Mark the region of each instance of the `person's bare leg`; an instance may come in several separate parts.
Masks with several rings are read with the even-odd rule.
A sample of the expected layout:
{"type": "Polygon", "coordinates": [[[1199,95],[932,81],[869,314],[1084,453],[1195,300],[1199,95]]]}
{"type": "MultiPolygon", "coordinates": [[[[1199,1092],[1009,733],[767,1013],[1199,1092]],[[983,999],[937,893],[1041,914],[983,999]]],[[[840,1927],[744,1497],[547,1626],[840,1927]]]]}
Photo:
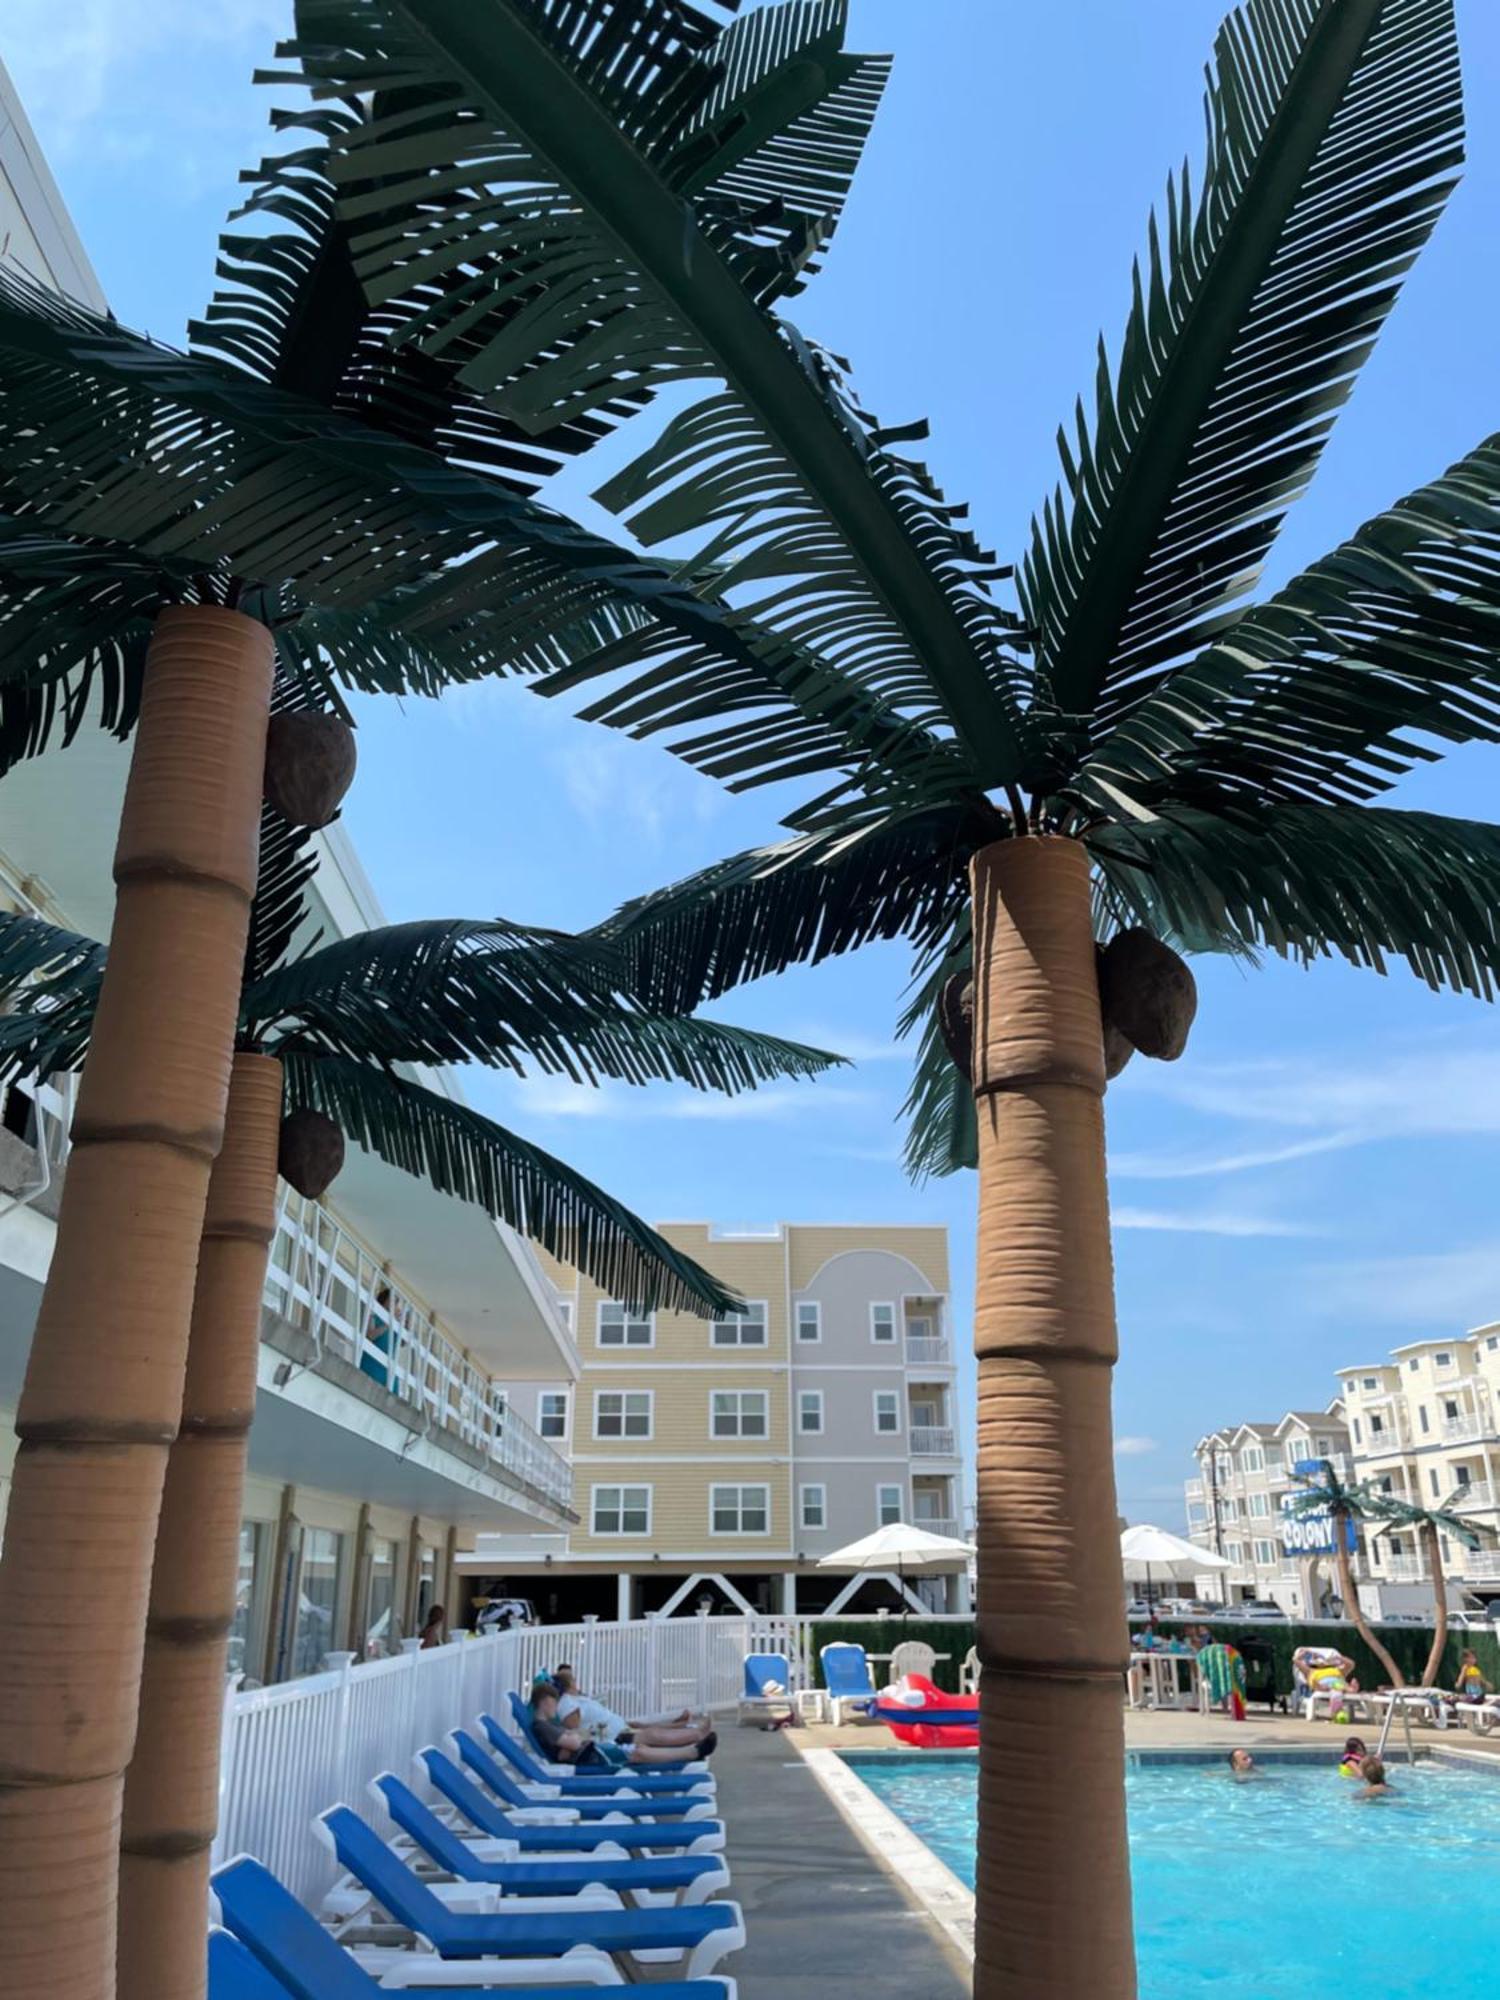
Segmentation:
{"type": "Polygon", "coordinates": [[[662,1748],[695,1748],[705,1732],[689,1727],[652,1724],[633,1727],[632,1733],[636,1743],[647,1747],[662,1748]]]}
{"type": "Polygon", "coordinates": [[[699,1746],[697,1739],[683,1748],[664,1748],[636,1742],[630,1747],[630,1764],[634,1766],[661,1765],[678,1765],[692,1760],[697,1753],[699,1746]]]}

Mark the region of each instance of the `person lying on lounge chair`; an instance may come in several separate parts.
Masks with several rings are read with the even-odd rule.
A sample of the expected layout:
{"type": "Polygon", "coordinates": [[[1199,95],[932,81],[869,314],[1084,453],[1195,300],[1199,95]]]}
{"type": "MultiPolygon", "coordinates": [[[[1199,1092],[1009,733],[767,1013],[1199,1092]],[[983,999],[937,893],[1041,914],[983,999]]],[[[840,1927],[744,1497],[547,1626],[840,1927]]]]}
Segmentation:
{"type": "Polygon", "coordinates": [[[699,1723],[686,1709],[671,1719],[651,1722],[629,1721],[600,1702],[581,1693],[573,1669],[565,1663],[558,1666],[551,1678],[559,1690],[558,1717],[565,1727],[609,1743],[673,1749],[690,1748],[698,1755],[698,1746],[709,1733],[708,1723],[699,1723]]]}
{"type": "Polygon", "coordinates": [[[648,1745],[635,1742],[596,1744],[582,1730],[566,1727],[559,1716],[559,1694],[554,1681],[540,1678],[531,1691],[532,1729],[546,1756],[554,1762],[569,1764],[580,1770],[599,1770],[683,1764],[711,1754],[718,1740],[713,1732],[686,1747],[672,1748],[648,1745]]]}

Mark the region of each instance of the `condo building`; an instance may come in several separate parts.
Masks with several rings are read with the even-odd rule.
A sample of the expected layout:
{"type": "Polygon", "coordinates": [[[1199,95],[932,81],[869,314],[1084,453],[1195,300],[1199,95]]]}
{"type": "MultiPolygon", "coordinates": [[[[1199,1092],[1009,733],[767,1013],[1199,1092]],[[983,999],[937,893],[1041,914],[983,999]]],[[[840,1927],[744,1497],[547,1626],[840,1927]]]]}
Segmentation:
{"type": "Polygon", "coordinates": [[[1290,1616],[1313,1617],[1326,1608],[1338,1589],[1332,1561],[1312,1561],[1288,1547],[1282,1531],[1284,1499],[1297,1491],[1295,1467],[1309,1460],[1328,1460],[1341,1476],[1350,1476],[1349,1432],[1341,1404],[1337,1400],[1321,1411],[1289,1411],[1276,1422],[1249,1422],[1227,1426],[1200,1439],[1195,1447],[1198,1472],[1184,1487],[1189,1539],[1227,1561],[1229,1568],[1206,1571],[1196,1586],[1203,1597],[1230,1605],[1248,1600],[1278,1603],[1290,1616]]]}
{"type": "MultiPolygon", "coordinates": [[[[887,1524],[905,1520],[947,1537],[961,1536],[964,1514],[946,1238],[943,1227],[785,1224],[762,1232],[737,1232],[697,1222],[661,1225],[667,1239],[706,1265],[744,1300],[744,1312],[712,1322],[679,1313],[637,1313],[560,1266],[551,1267],[558,1303],[578,1342],[580,1379],[527,1392],[525,1412],[543,1435],[572,1449],[574,1529],[564,1538],[485,1537],[461,1563],[505,1590],[530,1597],[543,1615],[624,1617],[698,1606],[785,1612],[842,1608],[860,1593],[860,1578],[818,1569],[819,1558],[887,1524]]],[[[958,1611],[967,1588],[960,1564],[947,1574],[895,1580],[895,1595],[917,1608],[958,1611]]]]}

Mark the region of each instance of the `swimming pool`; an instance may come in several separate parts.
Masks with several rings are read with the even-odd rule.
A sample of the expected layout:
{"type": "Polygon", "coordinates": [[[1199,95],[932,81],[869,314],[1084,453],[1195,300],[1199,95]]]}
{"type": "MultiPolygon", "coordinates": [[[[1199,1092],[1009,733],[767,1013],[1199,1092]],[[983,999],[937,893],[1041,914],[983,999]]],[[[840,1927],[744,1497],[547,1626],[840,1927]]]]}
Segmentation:
{"type": "MultiPolygon", "coordinates": [[[[1246,2000],[1302,2000],[1335,1992],[1356,2000],[1451,2000],[1454,1995],[1493,1991],[1500,1968],[1500,1776],[1435,1761],[1393,1768],[1394,1800],[1369,1806],[1355,1802],[1356,1785],[1339,1779],[1328,1763],[1269,1762],[1260,1781],[1236,1785],[1214,1764],[1131,1764],[1128,1795],[1142,2000],[1246,2000]]],[[[970,1887],[973,1881],[977,1775],[974,1760],[852,1755],[846,1760],[866,1785],[970,1887]]]]}

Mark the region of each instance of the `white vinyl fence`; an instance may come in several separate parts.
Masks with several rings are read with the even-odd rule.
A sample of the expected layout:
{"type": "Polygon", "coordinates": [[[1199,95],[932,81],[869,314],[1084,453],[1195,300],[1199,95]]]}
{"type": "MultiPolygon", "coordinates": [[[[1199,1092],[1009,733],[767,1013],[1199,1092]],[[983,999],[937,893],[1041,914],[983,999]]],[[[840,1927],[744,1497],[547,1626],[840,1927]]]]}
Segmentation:
{"type": "MultiPolygon", "coordinates": [[[[792,1689],[810,1684],[807,1651],[815,1621],[804,1617],[695,1617],[528,1628],[487,1636],[459,1636],[445,1646],[421,1651],[413,1639],[400,1654],[355,1665],[352,1654],[329,1654],[327,1671],[295,1681],[226,1695],[217,1862],[240,1852],[256,1855],[305,1901],[316,1902],[334,1880],[331,1856],[310,1829],[314,1815],[339,1801],[372,1816],[368,1782],[385,1768],[409,1779],[413,1755],[488,1710],[507,1721],[507,1692],[525,1690],[535,1675],[568,1661],[586,1692],[628,1716],[732,1709],[743,1687],[743,1658],[750,1651],[782,1652],[790,1659],[792,1689]]],[[[900,1621],[890,1620],[894,1644],[900,1621]]]]}

